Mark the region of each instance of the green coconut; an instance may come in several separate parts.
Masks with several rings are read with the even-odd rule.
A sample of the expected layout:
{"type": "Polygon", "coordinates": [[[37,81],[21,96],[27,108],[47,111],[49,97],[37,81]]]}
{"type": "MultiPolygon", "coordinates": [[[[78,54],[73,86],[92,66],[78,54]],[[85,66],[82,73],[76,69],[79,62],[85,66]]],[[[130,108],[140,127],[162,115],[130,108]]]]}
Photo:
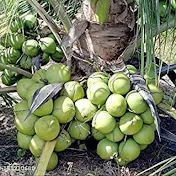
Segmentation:
{"type": "Polygon", "coordinates": [[[28,150],[29,148],[29,144],[33,136],[26,135],[19,132],[17,134],[17,141],[18,145],[20,148],[28,150]]]}
{"type": "Polygon", "coordinates": [[[147,124],[152,124],[154,121],[154,119],[152,115],[151,110],[150,108],[146,108],[148,109],[143,113],[139,115],[141,116],[144,123],[147,124]]]}
{"type": "Polygon", "coordinates": [[[52,54],[56,52],[56,44],[54,40],[52,38],[48,37],[43,37],[45,38],[41,38],[39,44],[42,51],[49,54],[52,54]]]}
{"type": "Polygon", "coordinates": [[[85,123],[81,122],[77,121],[78,120],[74,120],[72,121],[71,122],[69,128],[69,130],[68,130],[71,137],[75,139],[81,140],[85,140],[90,133],[90,128],[89,124],[84,122],[85,123]]]}
{"type": "Polygon", "coordinates": [[[143,98],[136,90],[133,90],[129,92],[126,96],[127,106],[128,104],[129,109],[133,112],[137,114],[140,114],[146,111],[148,107],[147,104],[143,98]]]}
{"type": "Polygon", "coordinates": [[[109,140],[105,138],[106,139],[102,139],[101,142],[100,140],[97,146],[97,153],[99,156],[101,158],[105,160],[109,160],[114,158],[118,153],[118,144],[110,141],[109,140]]]}
{"type": "Polygon", "coordinates": [[[91,101],[85,98],[82,99],[78,100],[75,102],[76,114],[75,116],[77,120],[81,121],[79,122],[84,122],[91,121],[93,117],[97,111],[97,107],[90,102],[91,101]]]}
{"type": "Polygon", "coordinates": [[[131,84],[129,78],[124,74],[119,72],[114,74],[110,77],[108,84],[109,88],[111,91],[111,92],[119,94],[124,95],[130,90],[131,86],[131,84]]]}
{"type": "Polygon", "coordinates": [[[20,61],[20,64],[21,68],[22,68],[26,70],[30,70],[32,67],[32,58],[28,56],[24,55],[23,55],[20,61]]]}
{"type": "Polygon", "coordinates": [[[60,62],[64,56],[64,54],[61,48],[60,47],[56,47],[56,49],[55,54],[54,52],[51,56],[52,60],[54,60],[56,62],[60,62]]]}
{"type": "Polygon", "coordinates": [[[34,126],[37,121],[39,118],[36,116],[32,114],[26,119],[27,115],[28,115],[29,111],[20,111],[16,117],[15,118],[14,122],[15,126],[19,132],[20,132],[26,135],[34,135],[35,133],[34,126]]]}
{"type": "Polygon", "coordinates": [[[92,127],[93,127],[104,134],[107,134],[114,130],[114,129],[116,125],[116,121],[114,117],[110,115],[107,111],[101,111],[97,113],[93,118],[92,123],[92,127]]]}
{"type": "Polygon", "coordinates": [[[71,77],[71,72],[68,66],[65,65],[61,63],[55,63],[57,64],[52,64],[46,71],[46,75],[45,73],[46,79],[47,79],[49,83],[64,83],[70,81],[71,77]],[[57,75],[58,76],[53,76],[53,75],[57,75]]]}
{"type": "Polygon", "coordinates": [[[25,95],[25,99],[28,101],[28,105],[30,106],[32,101],[32,98],[34,94],[36,91],[37,90],[43,87],[45,85],[41,83],[38,83],[34,82],[34,84],[30,85],[29,83],[30,87],[26,89],[28,90],[27,91],[25,95]]]}
{"type": "Polygon", "coordinates": [[[59,122],[64,124],[70,122],[73,118],[75,115],[75,107],[73,102],[69,97],[63,96],[61,96],[55,100],[54,99],[54,103],[52,115],[56,116],[59,122]]]}
{"type": "MultiPolygon", "coordinates": [[[[0,55],[0,63],[4,64],[8,64],[7,58],[5,54],[5,52],[1,52],[0,55]]],[[[4,69],[2,68],[0,68],[0,71],[4,71],[4,69]]]]}
{"type": "MultiPolygon", "coordinates": [[[[33,113],[33,114],[41,117],[42,116],[48,115],[51,114],[52,110],[53,112],[53,100],[51,99],[49,100],[45,103],[39,106],[33,113]]],[[[26,97],[25,98],[27,99],[29,107],[30,105],[31,107],[33,96],[36,91],[37,90],[42,87],[43,87],[43,84],[37,83],[35,84],[34,84],[28,89],[26,93],[26,97]]]]}
{"type": "Polygon", "coordinates": [[[140,149],[139,145],[132,139],[130,138],[125,141],[122,141],[119,146],[119,154],[122,159],[128,162],[135,160],[140,154],[140,149]]]}
{"type": "Polygon", "coordinates": [[[164,94],[162,90],[157,86],[154,84],[148,84],[148,87],[150,91],[156,105],[157,105],[162,101],[164,94]]]}
{"type": "Polygon", "coordinates": [[[7,48],[6,51],[7,59],[8,63],[12,64],[16,64],[18,59],[20,58],[21,54],[21,52],[20,51],[15,49],[11,47],[9,48],[7,48]]]}
{"type": "Polygon", "coordinates": [[[58,135],[60,131],[60,125],[56,117],[51,115],[46,115],[48,116],[44,116],[39,119],[35,124],[35,131],[38,136],[42,139],[46,141],[49,141],[55,139],[58,135]]]}
{"type": "Polygon", "coordinates": [[[19,50],[22,48],[22,44],[26,41],[26,37],[24,35],[20,34],[14,34],[10,36],[11,44],[11,45],[14,49],[19,50]]]}
{"type": "Polygon", "coordinates": [[[120,166],[125,166],[130,162],[124,159],[119,156],[116,158],[115,159],[116,163],[120,166]]]}
{"type": "Polygon", "coordinates": [[[122,140],[124,136],[124,135],[121,131],[119,127],[119,123],[117,123],[115,128],[113,129],[114,130],[109,133],[105,135],[107,139],[108,139],[113,142],[118,142],[122,140]]]}
{"type": "Polygon", "coordinates": [[[104,134],[97,130],[93,127],[91,129],[91,133],[94,139],[96,139],[98,141],[103,139],[104,137],[105,139],[105,135],[104,134]]]}
{"type": "Polygon", "coordinates": [[[71,145],[71,138],[69,134],[66,130],[62,130],[58,137],[57,136],[55,148],[54,150],[58,152],[64,151],[66,149],[71,145]]]}
{"type": "Polygon", "coordinates": [[[87,81],[87,85],[88,87],[93,84],[97,82],[105,82],[103,83],[108,84],[109,76],[110,78],[109,74],[108,74],[104,72],[94,72],[94,73],[90,75],[87,81]]]}
{"type": "Polygon", "coordinates": [[[30,142],[29,147],[30,151],[35,157],[39,157],[41,155],[43,148],[45,144],[45,141],[41,139],[36,135],[34,135],[30,142]]]}
{"type": "Polygon", "coordinates": [[[23,27],[23,23],[21,18],[17,17],[19,18],[16,18],[11,22],[10,27],[11,32],[14,33],[16,32],[23,27]]]}
{"type": "MultiPolygon", "coordinates": [[[[51,171],[55,169],[57,166],[59,161],[58,156],[54,151],[53,153],[52,153],[50,158],[46,169],[47,171],[51,171]]],[[[39,162],[39,159],[41,158],[37,157],[36,156],[35,161],[38,165],[39,162]]]]}
{"type": "Polygon", "coordinates": [[[106,84],[103,82],[97,82],[93,84],[87,89],[87,97],[93,104],[98,105],[103,105],[106,101],[109,95],[110,95],[110,91],[107,85],[108,84],[106,84]]]}
{"type": "Polygon", "coordinates": [[[149,125],[144,124],[140,131],[137,133],[133,135],[134,140],[139,144],[146,144],[146,145],[150,144],[154,141],[155,137],[154,129],[149,125]]]}
{"type": "Polygon", "coordinates": [[[51,38],[56,42],[57,42],[56,37],[55,39],[54,33],[53,35],[52,33],[47,36],[51,38]]]}
{"type": "Polygon", "coordinates": [[[24,20],[24,27],[27,29],[31,29],[35,27],[37,23],[37,19],[34,15],[30,14],[25,16],[23,22],[24,20]]]}
{"type": "Polygon", "coordinates": [[[29,108],[27,101],[23,100],[14,105],[13,109],[14,111],[15,116],[18,117],[18,114],[22,115],[21,114],[22,112],[26,112],[30,109],[29,108]]]}
{"type": "Polygon", "coordinates": [[[137,133],[142,127],[143,123],[142,119],[139,115],[129,112],[125,113],[120,119],[119,123],[119,127],[122,132],[123,133],[128,135],[132,135],[137,133]]]}
{"type": "Polygon", "coordinates": [[[44,52],[42,55],[41,66],[42,64],[42,66],[47,64],[50,60],[50,55],[49,54],[44,52]]]}
{"type": "Polygon", "coordinates": [[[42,83],[43,84],[48,82],[45,76],[46,70],[44,69],[40,69],[34,73],[31,79],[36,82],[38,83],[42,83]]]}
{"type": "MultiPolygon", "coordinates": [[[[19,75],[17,72],[12,71],[8,69],[4,69],[4,71],[5,75],[6,75],[11,78],[16,77],[19,75]]],[[[9,65],[10,67],[14,67],[14,65],[9,65]]]]}
{"type": "Polygon", "coordinates": [[[106,102],[106,109],[109,113],[110,114],[115,117],[119,117],[123,115],[124,115],[124,112],[125,114],[127,108],[127,104],[125,99],[122,95],[118,94],[111,94],[108,98],[106,102]]]}
{"type": "MultiPolygon", "coordinates": [[[[3,85],[9,86],[15,84],[16,81],[18,81],[18,79],[16,79],[16,76],[11,76],[13,77],[8,76],[8,75],[5,71],[7,70],[5,69],[1,76],[1,80],[2,84],[5,84],[3,85]]],[[[9,74],[11,72],[10,70],[9,74]]]]}
{"type": "Polygon", "coordinates": [[[0,45],[1,45],[6,48],[11,47],[11,44],[10,35],[9,35],[5,34],[7,35],[2,36],[0,41],[0,45]]]}
{"type": "Polygon", "coordinates": [[[136,74],[137,72],[136,66],[135,68],[133,65],[126,65],[127,68],[131,75],[132,74],[136,74]]]}
{"type": "Polygon", "coordinates": [[[27,56],[32,57],[37,56],[38,55],[40,50],[39,45],[37,41],[33,39],[32,39],[25,41],[22,46],[22,50],[24,54],[25,53],[27,56]]]}
{"type": "Polygon", "coordinates": [[[48,163],[46,171],[47,170],[48,171],[52,171],[53,170],[57,167],[58,163],[58,155],[54,152],[53,152],[50,158],[48,163]]]}
{"type": "Polygon", "coordinates": [[[68,81],[70,82],[66,82],[64,85],[64,87],[61,93],[61,95],[63,95],[69,97],[74,102],[78,100],[83,98],[85,94],[84,95],[84,90],[82,86],[79,82],[75,81],[68,81]]]}
{"type": "MultiPolygon", "coordinates": [[[[51,113],[53,109],[53,100],[51,99],[49,100],[45,103],[39,106],[33,113],[35,115],[40,117],[51,114],[51,113]]],[[[28,104],[31,104],[29,102],[28,100],[28,104]]]]}
{"type": "Polygon", "coordinates": [[[148,145],[144,144],[140,144],[139,146],[141,151],[146,149],[148,145]]]}
{"type": "Polygon", "coordinates": [[[153,123],[149,125],[154,129],[152,130],[156,131],[156,125],[157,124],[153,123]]]}
{"type": "Polygon", "coordinates": [[[15,84],[16,80],[17,81],[19,80],[14,77],[9,77],[4,71],[3,74],[1,76],[1,80],[2,84],[7,85],[5,86],[9,86],[15,84]]]}

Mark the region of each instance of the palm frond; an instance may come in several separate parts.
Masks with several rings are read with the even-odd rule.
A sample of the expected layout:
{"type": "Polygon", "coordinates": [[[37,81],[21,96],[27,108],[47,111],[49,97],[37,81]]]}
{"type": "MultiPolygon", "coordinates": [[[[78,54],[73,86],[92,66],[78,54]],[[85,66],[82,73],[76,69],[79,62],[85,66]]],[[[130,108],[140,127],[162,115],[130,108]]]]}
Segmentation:
{"type": "MultiPolygon", "coordinates": [[[[11,24],[14,18],[18,17],[19,16],[24,16],[29,13],[31,13],[35,15],[37,14],[35,10],[27,1],[21,0],[1,0],[0,3],[0,37],[1,37],[9,32],[9,27],[11,24]]],[[[82,2],[81,0],[61,0],[60,2],[62,3],[70,19],[72,19],[80,7],[82,2]]],[[[55,20],[59,25],[59,19],[60,19],[58,15],[48,0],[39,0],[39,2],[43,9],[44,8],[47,13],[55,20]]],[[[56,3],[58,2],[56,1],[55,1],[56,3]]]]}
{"type": "Polygon", "coordinates": [[[171,166],[175,164],[176,164],[176,156],[174,156],[169,158],[168,158],[158,163],[143,171],[137,174],[137,176],[139,176],[146,175],[146,174],[150,176],[156,175],[156,174],[161,172],[171,166]],[[151,173],[152,169],[153,170],[155,169],[157,170],[151,173]],[[156,169],[157,168],[159,169],[156,169]]]}
{"type": "Polygon", "coordinates": [[[62,23],[63,24],[66,31],[67,33],[71,27],[71,22],[67,14],[67,13],[64,8],[62,4],[62,1],[58,0],[51,0],[49,1],[55,11],[57,15],[60,19],[62,23]]]}

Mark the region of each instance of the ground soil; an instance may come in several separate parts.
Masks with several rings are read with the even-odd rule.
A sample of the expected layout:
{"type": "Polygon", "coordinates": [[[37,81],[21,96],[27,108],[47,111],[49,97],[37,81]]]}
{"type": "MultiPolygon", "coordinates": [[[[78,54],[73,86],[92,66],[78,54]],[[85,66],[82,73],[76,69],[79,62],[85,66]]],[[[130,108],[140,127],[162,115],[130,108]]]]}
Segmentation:
{"type": "MultiPolygon", "coordinates": [[[[156,139],[148,148],[141,152],[141,154],[139,158],[125,167],[121,167],[117,166],[117,164],[110,161],[104,161],[99,158],[96,154],[95,150],[96,146],[96,142],[89,138],[86,142],[87,150],[80,150],[76,144],[69,149],[65,151],[58,154],[59,158],[59,164],[57,168],[53,171],[47,173],[46,175],[58,176],[64,176],[68,175],[73,176],[134,176],[141,171],[166,158],[176,155],[176,146],[174,151],[174,145],[169,142],[162,140],[162,142],[158,141],[157,136],[156,139]]],[[[34,174],[35,164],[32,156],[29,151],[26,151],[24,156],[19,156],[19,148],[16,141],[16,130],[13,123],[14,119],[12,108],[5,105],[1,98],[0,113],[0,176],[30,176],[34,174]],[[16,166],[20,166],[20,170],[18,170],[16,166]],[[23,166],[27,166],[26,170],[23,166]],[[6,167],[10,165],[10,168],[6,167]]],[[[162,112],[160,112],[160,116],[162,119],[162,125],[166,128],[175,133],[176,126],[176,122],[170,117],[162,112]]]]}

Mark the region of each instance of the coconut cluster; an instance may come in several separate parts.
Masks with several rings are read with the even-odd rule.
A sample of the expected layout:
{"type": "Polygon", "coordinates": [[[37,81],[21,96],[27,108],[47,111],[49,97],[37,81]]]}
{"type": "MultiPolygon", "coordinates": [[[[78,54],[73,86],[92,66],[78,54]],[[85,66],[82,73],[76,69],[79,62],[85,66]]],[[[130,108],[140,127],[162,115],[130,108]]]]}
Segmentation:
{"type": "MultiPolygon", "coordinates": [[[[50,66],[47,70],[43,69],[38,70],[32,77],[31,79],[25,78],[18,81],[17,86],[17,91],[22,100],[14,106],[14,110],[15,118],[14,122],[15,126],[18,131],[17,136],[17,140],[19,147],[24,148],[22,149],[30,150],[36,159],[37,163],[40,156],[46,141],[50,141],[57,138],[56,146],[48,164],[47,170],[53,170],[57,166],[58,162],[58,157],[56,152],[60,152],[64,150],[70,146],[73,140],[68,131],[69,130],[61,129],[61,125],[68,123],[73,120],[75,113],[75,108],[73,100],[79,98],[76,93],[65,96],[63,90],[63,94],[54,100],[52,98],[43,104],[36,110],[27,118],[32,101],[34,93],[39,89],[43,87],[47,84],[58,83],[65,83],[65,87],[70,83],[77,87],[79,92],[81,86],[76,82],[78,85],[74,85],[74,81],[70,81],[71,77],[71,73],[69,69],[65,64],[57,63],[50,66]]],[[[84,90],[81,91],[84,93],[84,90]]]]}
{"type": "MultiPolygon", "coordinates": [[[[32,71],[32,58],[36,57],[35,58],[35,62],[40,64],[42,65],[46,65],[49,61],[51,59],[59,63],[64,56],[64,55],[62,51],[53,34],[49,34],[50,32],[45,33],[42,29],[37,20],[36,16],[30,14],[28,15],[27,15],[23,18],[17,18],[13,20],[11,24],[9,24],[10,28],[10,32],[2,37],[0,40],[0,45],[2,46],[2,50],[0,54],[0,63],[6,64],[17,67],[21,68],[30,72],[32,71]]],[[[4,85],[9,86],[14,84],[23,77],[19,74],[15,72],[6,69],[4,70],[0,70],[4,72],[3,73],[1,78],[4,85]]]]}
{"type": "MultiPolygon", "coordinates": [[[[131,83],[128,77],[122,73],[116,73],[111,76],[109,74],[102,72],[96,72],[89,76],[86,87],[85,89],[80,82],[71,80],[71,73],[69,69],[65,64],[57,63],[50,66],[47,70],[43,69],[38,70],[32,77],[31,79],[25,78],[20,80],[17,84],[17,91],[22,100],[14,106],[15,120],[15,125],[18,131],[17,138],[19,147],[25,149],[29,149],[38,162],[38,157],[40,157],[42,150],[46,141],[50,141],[56,138],[56,145],[48,166],[47,170],[51,170],[55,168],[58,162],[58,157],[56,152],[61,152],[68,148],[71,144],[77,140],[84,140],[91,136],[98,141],[97,148],[97,153],[101,158],[106,160],[115,159],[120,165],[124,165],[136,159],[139,155],[141,151],[154,141],[155,135],[154,131],[155,131],[154,119],[148,106],[139,93],[134,90],[131,90],[131,83]],[[34,93],[46,84],[51,84],[54,83],[64,83],[63,89],[59,93],[58,98],[51,99],[44,103],[25,120],[26,116],[28,115],[34,93]]],[[[156,103],[159,103],[162,99],[163,94],[161,90],[154,85],[148,85],[151,92],[156,103]]]]}
{"type": "MultiPolygon", "coordinates": [[[[155,128],[154,119],[150,110],[147,104],[144,100],[142,96],[136,91],[132,89],[131,83],[128,77],[123,73],[116,73],[111,76],[105,73],[100,72],[96,72],[89,76],[87,83],[87,99],[94,105],[98,108],[98,110],[92,119],[91,125],[91,129],[92,135],[98,141],[97,149],[97,153],[101,158],[106,160],[115,159],[119,165],[125,165],[134,160],[140,155],[141,150],[143,150],[150,144],[154,141],[155,135],[155,128]]],[[[162,101],[163,95],[162,90],[153,84],[149,84],[148,87],[153,97],[156,104],[158,104],[162,101]]],[[[136,71],[135,66],[128,65],[127,67],[133,75],[136,71]]]]}

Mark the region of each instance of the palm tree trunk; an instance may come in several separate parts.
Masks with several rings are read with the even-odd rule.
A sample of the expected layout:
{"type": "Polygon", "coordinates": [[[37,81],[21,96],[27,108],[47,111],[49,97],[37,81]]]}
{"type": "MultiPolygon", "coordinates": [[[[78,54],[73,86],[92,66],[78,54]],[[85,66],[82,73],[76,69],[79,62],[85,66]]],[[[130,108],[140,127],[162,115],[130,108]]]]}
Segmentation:
{"type": "MultiPolygon", "coordinates": [[[[86,58],[89,62],[94,63],[95,67],[94,68],[85,62],[81,62],[77,60],[75,65],[80,68],[87,74],[89,74],[94,71],[98,66],[99,70],[103,68],[108,70],[109,68],[107,64],[116,62],[117,64],[122,63],[122,60],[118,59],[122,53],[129,44],[131,40],[134,36],[135,22],[136,22],[135,15],[133,8],[134,4],[129,4],[124,0],[111,0],[110,5],[109,12],[105,23],[101,23],[97,22],[96,17],[96,11],[95,6],[91,5],[92,0],[84,0],[83,2],[81,11],[77,15],[76,25],[86,20],[88,23],[87,27],[83,33],[73,45],[73,50],[77,57],[84,59],[86,58]]],[[[67,43],[71,43],[68,40],[67,43]]],[[[104,1],[100,0],[98,1],[104,1]]],[[[104,13],[104,11],[101,12],[104,13]]]]}

